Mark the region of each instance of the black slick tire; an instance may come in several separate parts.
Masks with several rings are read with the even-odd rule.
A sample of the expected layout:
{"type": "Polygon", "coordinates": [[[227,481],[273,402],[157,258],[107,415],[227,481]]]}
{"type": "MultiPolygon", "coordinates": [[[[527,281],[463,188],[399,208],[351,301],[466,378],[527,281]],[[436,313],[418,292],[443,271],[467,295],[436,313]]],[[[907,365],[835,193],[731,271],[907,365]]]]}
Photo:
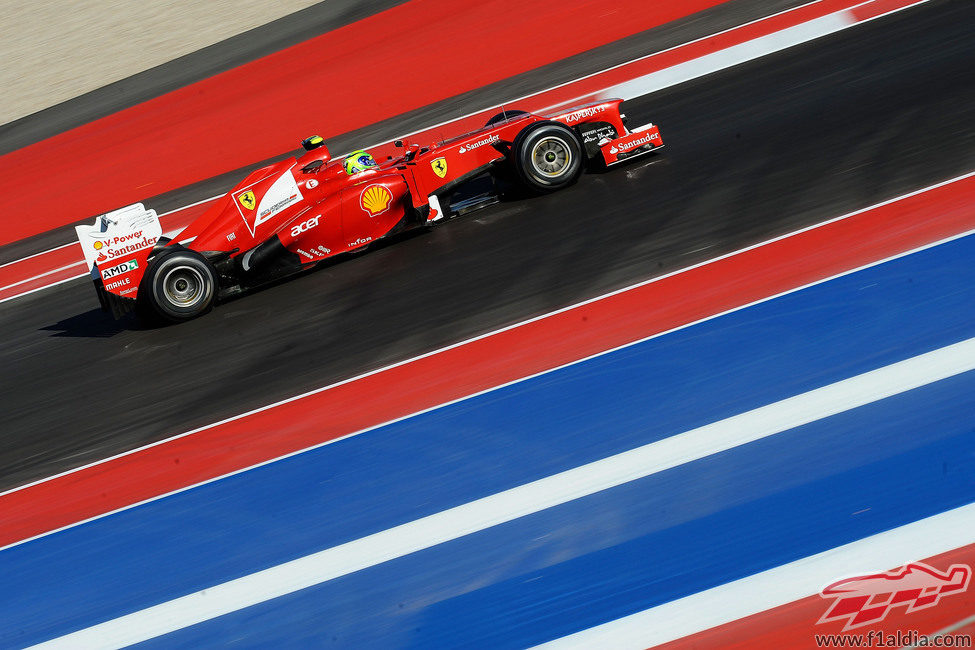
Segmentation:
{"type": "Polygon", "coordinates": [[[184,249],[163,253],[152,259],[139,289],[140,314],[145,318],[156,319],[172,323],[186,321],[208,312],[213,306],[218,289],[216,269],[203,257],[194,251],[184,249]]]}
{"type": "Polygon", "coordinates": [[[573,130],[558,122],[546,121],[533,123],[520,132],[514,141],[509,156],[518,180],[523,186],[535,192],[544,193],[555,191],[573,184],[582,172],[585,161],[584,151],[578,136],[573,130]]]}

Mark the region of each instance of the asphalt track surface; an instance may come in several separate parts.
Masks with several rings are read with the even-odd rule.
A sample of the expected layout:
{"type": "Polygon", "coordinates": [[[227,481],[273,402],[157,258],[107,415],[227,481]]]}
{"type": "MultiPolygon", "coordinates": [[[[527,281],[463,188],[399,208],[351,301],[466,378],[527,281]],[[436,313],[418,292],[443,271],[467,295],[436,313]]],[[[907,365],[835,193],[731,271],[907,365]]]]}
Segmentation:
{"type": "Polygon", "coordinates": [[[560,194],[498,205],[457,219],[439,228],[223,305],[204,318],[176,327],[145,330],[132,321],[113,322],[97,309],[94,293],[85,281],[70,282],[0,306],[0,390],[4,420],[0,456],[0,486],[10,487],[204,424],[702,260],[971,170],[975,165],[975,86],[971,64],[975,51],[968,27],[975,18],[975,7],[963,2],[934,2],[623,106],[636,125],[650,119],[660,124],[668,149],[653,158],[584,179],[560,194]]]}
{"type": "MultiPolygon", "coordinates": [[[[369,143],[383,142],[496,105],[504,99],[525,96],[626,62],[650,53],[662,51],[779,12],[805,4],[809,0],[731,0],[695,14],[515,76],[329,139],[328,146],[336,154],[361,148],[369,143]]],[[[299,30],[299,12],[266,26],[253,38],[236,37],[212,46],[219,50],[212,56],[204,55],[209,48],[125,80],[111,93],[114,84],[0,128],[0,155],[91,120],[157,96],[231,67],[244,64],[268,53],[272,44],[281,47],[293,44],[298,36],[307,36],[308,32],[299,30]]],[[[145,199],[144,204],[161,214],[224,193],[252,171],[289,155],[300,153],[298,149],[178,189],[145,199]]],[[[75,241],[74,225],[90,223],[95,214],[74,223],[0,247],[0,264],[12,261],[75,241]]],[[[321,4],[307,10],[321,12],[336,11],[339,19],[345,16],[342,3],[329,10],[321,4]]],[[[339,25],[318,20],[310,23],[322,32],[339,25]]],[[[321,119],[328,120],[327,111],[323,111],[321,119]]],[[[408,38],[404,38],[404,48],[409,46],[408,38]]],[[[308,111],[319,111],[318,107],[309,107],[308,111]]]]}

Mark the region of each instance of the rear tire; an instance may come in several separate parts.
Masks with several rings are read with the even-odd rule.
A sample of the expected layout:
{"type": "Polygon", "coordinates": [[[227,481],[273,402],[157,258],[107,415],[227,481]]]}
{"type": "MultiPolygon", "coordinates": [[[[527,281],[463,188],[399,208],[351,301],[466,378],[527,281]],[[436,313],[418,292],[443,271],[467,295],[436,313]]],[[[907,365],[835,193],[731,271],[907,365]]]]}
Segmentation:
{"type": "Polygon", "coordinates": [[[582,171],[585,160],[582,145],[577,134],[571,129],[558,122],[537,122],[523,129],[515,139],[510,154],[512,163],[519,181],[526,187],[537,192],[552,192],[568,186],[575,182],[582,171]]]}
{"type": "Polygon", "coordinates": [[[212,308],[217,292],[217,274],[213,266],[204,258],[196,252],[184,249],[162,254],[152,260],[140,287],[138,298],[143,307],[140,311],[143,315],[154,316],[169,322],[180,322],[192,319],[207,312],[212,308]]]}

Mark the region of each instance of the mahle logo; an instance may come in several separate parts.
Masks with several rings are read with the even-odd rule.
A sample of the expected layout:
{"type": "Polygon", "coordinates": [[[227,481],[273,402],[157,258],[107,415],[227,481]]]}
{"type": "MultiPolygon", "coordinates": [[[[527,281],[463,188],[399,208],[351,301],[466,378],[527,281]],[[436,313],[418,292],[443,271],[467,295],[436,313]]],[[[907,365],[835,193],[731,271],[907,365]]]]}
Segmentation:
{"type": "Polygon", "coordinates": [[[837,581],[823,588],[819,595],[825,599],[836,599],[817,623],[846,620],[843,631],[882,621],[893,608],[904,605],[907,613],[936,606],[942,597],[960,594],[967,590],[972,571],[968,565],[954,563],[944,573],[922,562],[914,562],[889,572],[858,576],[837,581]]]}

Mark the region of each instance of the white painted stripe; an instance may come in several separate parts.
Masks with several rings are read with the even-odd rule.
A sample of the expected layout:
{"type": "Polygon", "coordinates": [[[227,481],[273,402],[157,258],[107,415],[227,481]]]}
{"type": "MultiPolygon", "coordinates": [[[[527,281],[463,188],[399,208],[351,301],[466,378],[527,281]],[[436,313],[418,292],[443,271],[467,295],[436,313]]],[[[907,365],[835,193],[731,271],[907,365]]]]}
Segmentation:
{"type": "MultiPolygon", "coordinates": [[[[427,126],[424,126],[412,131],[385,141],[366,146],[365,149],[375,148],[397,139],[404,139],[422,132],[443,127],[455,122],[463,120],[502,106],[542,96],[553,91],[606,73],[619,68],[630,65],[634,63],[652,58],[661,54],[689,46],[699,42],[714,38],[718,36],[738,30],[754,24],[769,20],[778,16],[794,12],[809,6],[820,2],[823,0],[813,0],[802,5],[771,14],[736,26],[668,48],[624,62],[582,77],[575,79],[538,91],[528,94],[505,100],[500,103],[483,108],[427,126]]],[[[215,196],[200,200],[159,215],[160,218],[199,205],[217,200],[223,197],[224,193],[215,196]]],[[[25,260],[52,252],[59,249],[72,245],[73,242],[71,242],[40,253],[38,253],[0,265],[0,267],[16,264],[25,260]]],[[[834,15],[844,14],[845,24],[841,29],[847,28],[857,24],[847,10],[829,14],[834,15]]],[[[695,75],[700,76],[737,64],[731,64],[720,67],[709,67],[714,64],[709,63],[703,66],[708,70],[695,75]]],[[[719,54],[725,52],[738,53],[735,47],[747,46],[748,43],[740,45],[714,54],[719,54]]],[[[768,43],[765,45],[759,48],[765,53],[757,54],[754,58],[779,50],[763,51],[768,47],[768,43]]],[[[792,44],[778,48],[783,49],[805,42],[806,40],[792,42],[792,44]]],[[[674,82],[675,84],[695,77],[688,77],[684,78],[681,74],[676,77],[683,80],[674,82]]],[[[667,69],[639,78],[643,79],[651,76],[655,74],[666,73],[667,69]]],[[[542,111],[549,110],[558,106],[562,106],[570,102],[560,102],[560,103],[542,111]]],[[[798,28],[811,23],[806,22],[785,30],[798,28]]],[[[660,86],[655,83],[654,87],[657,91],[668,86],[660,86]]],[[[601,91],[597,90],[588,92],[585,97],[601,91]]],[[[631,98],[640,95],[618,95],[627,98],[631,98]]],[[[683,64],[679,64],[676,68],[694,63],[693,61],[683,64]]],[[[878,16],[862,22],[867,22],[883,16],[878,16]]],[[[911,5],[897,10],[907,9],[916,5],[911,5]]],[[[918,0],[918,4],[929,1],[927,0],[918,0]]],[[[810,40],[819,36],[813,36],[805,39],[810,40]]],[[[765,37],[761,37],[756,41],[761,41],[765,37]]],[[[809,22],[816,22],[817,18],[809,22]]],[[[619,88],[626,84],[614,87],[619,88]]],[[[606,97],[606,91],[602,91],[606,97]]],[[[698,59],[694,61],[699,61],[702,59],[698,59]]],[[[745,61],[737,61],[740,63],[745,61]]],[[[342,156],[334,156],[337,158],[342,156]]],[[[711,55],[706,55],[704,58],[711,55]]]]}
{"type": "MultiPolygon", "coordinates": [[[[1,303],[57,286],[76,279],[88,278],[90,274],[86,272],[77,275],[73,275],[36,288],[24,291],[4,298],[0,298],[1,303]]],[[[0,287],[0,291],[5,290],[30,281],[36,279],[77,266],[85,266],[84,260],[80,260],[79,262],[62,267],[4,287],[0,287]]],[[[164,233],[164,236],[175,238],[183,229],[164,233]]],[[[191,242],[194,238],[190,238],[179,242],[185,244],[191,242]]],[[[67,245],[74,245],[78,242],[73,242],[67,245]]]]}
{"type": "MultiPolygon", "coordinates": [[[[975,543],[975,504],[970,504],[759,573],[658,606],[536,647],[548,650],[611,648],[615,650],[641,650],[672,641],[816,594],[826,585],[845,576],[878,573],[975,543]]],[[[810,629],[809,642],[815,630],[810,629]]]]}
{"type": "MultiPolygon", "coordinates": [[[[420,127],[415,130],[393,138],[364,147],[364,149],[376,148],[397,139],[405,139],[417,134],[438,128],[473,117],[477,115],[522,101],[539,98],[558,89],[605,74],[609,72],[671,51],[676,50],[729,33],[742,29],[751,25],[770,20],[779,16],[795,12],[811,5],[819,4],[823,0],[811,0],[810,2],[749,21],[696,39],[654,52],[554,86],[538,91],[505,100],[432,125],[420,127]]],[[[537,112],[543,113],[547,110],[560,106],[565,106],[565,101],[537,112]]],[[[588,93],[589,95],[601,91],[595,90],[588,93]]]]}
{"type": "Polygon", "coordinates": [[[72,241],[38,253],[35,253],[6,263],[0,264],[0,269],[9,266],[20,263],[39,256],[46,255],[53,252],[76,244],[76,241],[72,241]]]}
{"type": "Polygon", "coordinates": [[[0,303],[15,299],[52,288],[68,282],[83,278],[89,277],[88,273],[78,275],[66,278],[32,289],[20,292],[20,293],[0,299],[0,303]]]}
{"type": "Polygon", "coordinates": [[[845,11],[840,11],[726,48],[674,66],[650,73],[608,88],[598,93],[601,98],[617,97],[631,99],[670,87],[823,37],[853,26],[857,22],[845,11]]]}
{"type": "Polygon", "coordinates": [[[56,648],[125,646],[156,637],[394,559],[730,449],[965,372],[975,370],[975,339],[969,339],[652,443],[483,498],[298,559],[81,630],[36,647],[56,648]]]}
{"type": "Polygon", "coordinates": [[[23,280],[1,287],[0,286],[0,291],[4,291],[23,284],[69,269],[79,266],[84,266],[85,262],[83,260],[50,270],[23,280]]]}
{"type": "Polygon", "coordinates": [[[158,215],[159,219],[188,209],[206,203],[222,198],[226,194],[221,194],[219,195],[200,200],[171,210],[158,215]]]}
{"type": "MultiPolygon", "coordinates": [[[[404,360],[349,378],[191,430],[133,449],[0,492],[0,497],[129,456],[213,428],[296,401],[460,347],[587,305],[702,267],[784,240],[929,191],[975,176],[974,171],[851,213],[820,222],[720,256],[528,319],[404,360]]],[[[565,364],[523,377],[447,402],[384,422],[302,449],[159,495],[14,542],[0,548],[1,551],[86,523],[185,491],[331,444],[425,413],[439,409],[601,356],[799,291],[968,236],[975,235],[975,230],[961,233],[799,286],[741,305],[699,319],[565,364]]]]}
{"type": "MultiPolygon", "coordinates": [[[[64,244],[54,247],[41,252],[32,254],[6,263],[0,264],[0,268],[2,268],[23,262],[30,259],[52,253],[58,250],[79,244],[76,240],[64,244]]],[[[167,216],[223,197],[225,195],[221,194],[186,205],[158,215],[159,218],[167,216]]],[[[164,233],[165,236],[174,236],[168,233],[164,233]]],[[[178,233],[183,229],[181,229],[172,232],[178,233]]]]}
{"type": "MultiPolygon", "coordinates": [[[[842,10],[789,27],[782,30],[707,54],[692,60],[659,70],[607,88],[595,93],[588,93],[567,102],[561,102],[558,107],[595,95],[601,98],[616,98],[631,99],[655,92],[812,41],[898,12],[916,7],[930,0],[917,0],[913,3],[864,20],[857,20],[850,8],[842,10]]],[[[856,7],[869,4],[865,1],[856,7]]]]}

